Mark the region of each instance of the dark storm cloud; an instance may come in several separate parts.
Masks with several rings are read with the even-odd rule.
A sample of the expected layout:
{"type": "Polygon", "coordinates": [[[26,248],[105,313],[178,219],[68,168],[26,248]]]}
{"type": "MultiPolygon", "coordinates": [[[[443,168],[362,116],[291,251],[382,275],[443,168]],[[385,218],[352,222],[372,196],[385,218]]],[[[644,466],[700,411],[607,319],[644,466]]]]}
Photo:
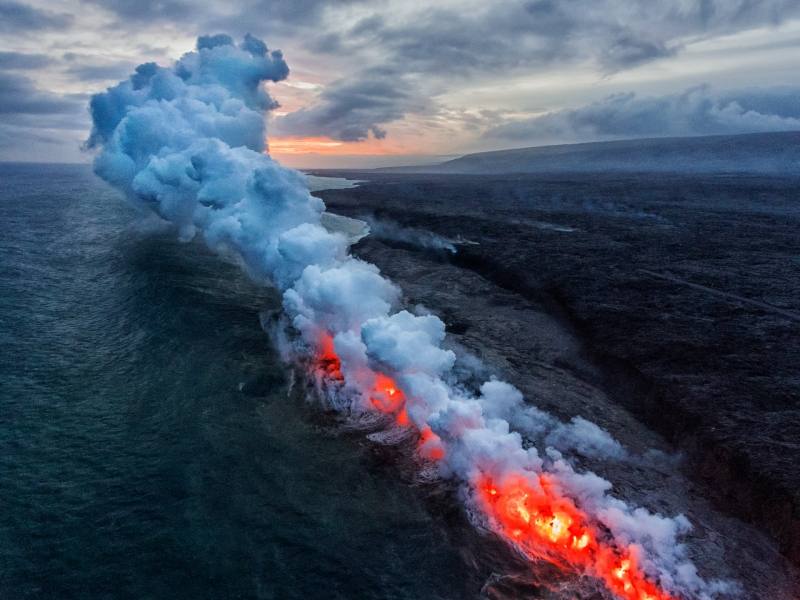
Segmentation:
{"type": "Polygon", "coordinates": [[[17,52],[0,52],[0,69],[11,70],[19,70],[38,69],[50,65],[53,61],[49,56],[42,54],[33,54],[17,52]]]}
{"type": "Polygon", "coordinates": [[[357,22],[349,31],[349,35],[358,36],[372,33],[381,30],[385,25],[385,20],[382,16],[375,14],[368,17],[366,17],[357,22]]]}
{"type": "Polygon", "coordinates": [[[383,125],[401,119],[409,112],[423,112],[429,107],[396,72],[387,70],[373,69],[352,79],[340,80],[327,87],[314,105],[277,119],[273,131],[278,134],[304,136],[325,136],[344,141],[360,141],[366,139],[370,133],[376,138],[383,138],[386,134],[383,125]]]}
{"type": "Polygon", "coordinates": [[[8,33],[17,33],[35,30],[41,30],[67,27],[73,22],[73,16],[37,9],[22,3],[10,1],[0,1],[0,31],[8,33]]]}
{"type": "MultiPolygon", "coordinates": [[[[800,3],[795,0],[709,0],[653,2],[646,0],[600,0],[593,2],[542,0],[512,0],[507,2],[479,4],[470,9],[462,7],[421,8],[406,19],[387,19],[377,13],[363,19],[345,31],[326,31],[307,43],[314,51],[358,56],[359,51],[379,49],[385,68],[435,81],[450,78],[476,78],[506,73],[518,75],[544,68],[562,65],[567,68],[576,62],[593,62],[600,73],[613,73],[677,54],[686,36],[726,33],[766,24],[777,24],[800,13],[800,3]]],[[[332,135],[338,139],[363,139],[369,130],[381,131],[385,124],[402,118],[418,103],[408,103],[393,85],[377,85],[368,70],[325,92],[316,104],[284,119],[285,127],[306,135],[332,135]],[[367,106],[359,105],[365,100],[360,89],[370,89],[367,106]]]]}
{"type": "MultiPolygon", "coordinates": [[[[402,26],[387,26],[372,32],[380,46],[388,50],[392,61],[410,71],[426,73],[439,73],[462,74],[472,71],[483,71],[518,66],[523,58],[521,51],[522,39],[514,40],[510,27],[497,28],[493,24],[454,12],[438,9],[422,15],[412,23],[402,26]]],[[[553,46],[542,49],[537,55],[525,53],[525,61],[540,60],[546,55],[550,56],[557,49],[553,46]]]]}
{"type": "MultiPolygon", "coordinates": [[[[183,33],[222,31],[236,35],[252,32],[263,35],[276,46],[302,47],[320,54],[318,72],[332,65],[346,70],[308,106],[274,122],[277,133],[328,136],[347,141],[384,136],[387,126],[411,115],[442,115],[432,108],[440,94],[458,90],[465,83],[534,77],[546,69],[593,68],[598,78],[680,53],[686,39],[702,39],[767,25],[775,25],[800,15],[799,0],[517,0],[426,3],[355,0],[243,0],[230,3],[200,3],[189,0],[80,0],[68,16],[65,8],[41,9],[20,2],[0,0],[0,32],[24,34],[77,26],[108,27],[106,34],[122,36],[128,43],[149,40],[165,28],[183,33]]],[[[49,59],[45,54],[0,53],[0,68],[9,71],[33,70],[56,65],[76,81],[99,82],[124,78],[132,64],[87,56],[98,49],[86,44],[87,55],[49,59]]],[[[41,107],[54,106],[54,116],[74,99],[32,89],[30,110],[42,115],[41,107]]],[[[463,117],[452,117],[460,126],[485,128],[489,118],[479,117],[480,124],[469,122],[481,107],[439,107],[451,116],[463,110],[463,117]]],[[[556,120],[546,126],[567,131],[593,128],[576,115],[574,127],[556,120]]],[[[751,96],[749,101],[763,107],[753,112],[778,118],[783,114],[761,106],[776,100],[751,96]]],[[[165,49],[141,47],[147,61],[167,58],[165,49]]],[[[504,127],[510,126],[503,116],[497,116],[494,131],[507,138],[504,127]]],[[[88,42],[72,31],[73,44],[57,47],[73,50],[88,42]]],[[[45,69],[37,74],[40,89],[50,86],[45,69]]],[[[9,104],[15,90],[0,90],[0,96],[9,104]]],[[[436,127],[435,117],[425,126],[436,127]]]]}
{"type": "Polygon", "coordinates": [[[533,18],[525,7],[515,2],[512,6],[500,5],[478,14],[442,8],[425,9],[415,14],[414,18],[404,23],[387,22],[379,18],[360,23],[342,38],[343,43],[352,47],[364,46],[376,46],[382,49],[391,63],[408,71],[422,73],[463,74],[551,61],[556,56],[570,51],[560,41],[571,23],[559,20],[553,28],[553,17],[533,18]],[[532,49],[530,43],[538,35],[555,38],[532,49]],[[548,22],[546,26],[541,24],[544,19],[548,22]]]}
{"type": "Polygon", "coordinates": [[[0,160],[7,161],[31,161],[40,162],[73,161],[80,149],[81,131],[58,131],[28,126],[24,124],[6,123],[0,122],[0,160]]]}
{"type": "Polygon", "coordinates": [[[60,114],[74,112],[83,108],[81,101],[77,99],[58,95],[38,90],[30,79],[22,75],[0,72],[0,115],[21,114],[35,115],[50,114],[60,114]]]}
{"type": "Polygon", "coordinates": [[[312,23],[317,22],[324,11],[329,8],[334,8],[361,2],[363,0],[341,0],[337,2],[331,2],[327,0],[262,0],[252,4],[248,11],[252,16],[259,15],[266,19],[274,19],[286,23],[312,23]]]}
{"type": "Polygon", "coordinates": [[[141,23],[158,22],[183,23],[191,24],[200,29],[225,30],[235,34],[252,31],[272,31],[278,26],[316,24],[326,9],[335,9],[344,5],[360,3],[366,0],[341,0],[337,2],[326,0],[251,0],[228,5],[213,3],[198,3],[187,0],[141,0],[134,2],[127,0],[90,0],[95,4],[104,8],[119,17],[122,23],[133,21],[141,23]]]}
{"type": "Polygon", "coordinates": [[[134,69],[136,65],[130,62],[124,61],[102,64],[77,64],[70,66],[66,72],[83,81],[95,81],[118,80],[124,79],[126,75],[130,74],[134,69]]]}
{"type": "Polygon", "coordinates": [[[0,72],[0,153],[4,160],[18,160],[22,155],[27,160],[42,160],[50,155],[35,152],[36,147],[43,145],[48,148],[47,152],[54,148],[66,149],[67,154],[77,152],[78,146],[76,132],[84,132],[88,124],[88,116],[85,108],[87,99],[81,96],[60,96],[37,89],[29,79],[20,75],[0,72]]]}
{"type": "Polygon", "coordinates": [[[314,52],[332,54],[341,51],[343,47],[343,40],[341,35],[335,32],[330,33],[315,37],[307,42],[308,48],[314,52]]]}
{"type": "Polygon", "coordinates": [[[376,14],[360,20],[347,31],[343,32],[327,32],[308,41],[306,45],[313,51],[323,53],[338,53],[349,47],[354,49],[378,35],[384,27],[385,21],[382,16],[376,14]]]}
{"type": "MultiPolygon", "coordinates": [[[[345,32],[339,30],[335,18],[332,23],[326,20],[326,16],[336,16],[337,11],[345,11],[352,6],[366,5],[369,0],[341,0],[334,2],[327,0],[249,0],[236,4],[237,11],[220,13],[207,9],[196,17],[197,30],[225,31],[233,35],[254,34],[264,37],[274,44],[287,40],[294,44],[302,45],[315,52],[334,53],[339,46],[340,38],[345,32]]],[[[378,1],[374,5],[380,5],[384,2],[378,1]]]]}
{"type": "Polygon", "coordinates": [[[718,94],[705,85],[689,89],[680,94],[657,97],[640,97],[633,93],[617,94],[600,101],[575,109],[558,111],[529,119],[508,121],[487,131],[484,137],[512,142],[547,143],[559,140],[568,141],[583,141],[643,137],[725,134],[768,131],[800,130],[800,87],[790,87],[741,91],[718,94]]]}
{"type": "Polygon", "coordinates": [[[28,143],[34,142],[48,144],[58,144],[63,143],[64,139],[57,136],[49,135],[27,127],[19,127],[12,125],[0,123],[0,148],[14,148],[23,140],[28,143]]]}
{"type": "Polygon", "coordinates": [[[615,39],[610,39],[602,54],[598,58],[599,62],[608,69],[619,70],[632,67],[643,63],[675,54],[678,48],[677,46],[668,47],[664,42],[652,41],[636,37],[628,32],[623,32],[615,39]]]}
{"type": "Polygon", "coordinates": [[[490,3],[474,10],[439,8],[420,11],[405,23],[370,23],[368,43],[378,42],[389,51],[390,59],[411,69],[431,72],[446,68],[458,71],[490,70],[500,68],[522,68],[579,58],[590,58],[607,70],[623,69],[675,53],[680,47],[679,40],[688,35],[733,31],[765,24],[777,24],[800,13],[800,3],[795,0],[697,0],[693,2],[670,1],[655,3],[648,0],[601,0],[590,2],[540,0],[490,3]]]}
{"type": "Polygon", "coordinates": [[[136,63],[124,60],[107,60],[102,55],[67,52],[61,56],[66,64],[65,72],[78,80],[91,82],[98,81],[119,80],[123,79],[134,71],[136,63]]]}
{"type": "Polygon", "coordinates": [[[125,0],[90,0],[95,4],[110,11],[119,17],[125,22],[146,22],[179,20],[179,22],[193,22],[205,9],[201,6],[182,0],[139,0],[135,1],[125,0]]]}

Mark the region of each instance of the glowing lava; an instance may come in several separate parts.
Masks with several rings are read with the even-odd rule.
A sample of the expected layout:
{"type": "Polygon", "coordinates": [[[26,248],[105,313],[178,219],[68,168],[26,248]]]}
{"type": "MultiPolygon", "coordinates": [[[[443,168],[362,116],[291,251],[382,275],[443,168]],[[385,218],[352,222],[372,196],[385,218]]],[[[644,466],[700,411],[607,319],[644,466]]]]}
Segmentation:
{"type": "Polygon", "coordinates": [[[430,427],[425,426],[420,432],[420,438],[418,446],[418,452],[425,458],[432,460],[442,460],[445,456],[445,451],[440,437],[433,432],[430,427]]]}
{"type": "Polygon", "coordinates": [[[476,483],[476,488],[482,509],[491,517],[499,533],[531,557],[547,560],[560,566],[584,571],[601,579],[612,592],[625,600],[674,600],[673,596],[661,590],[638,568],[633,552],[626,548],[619,548],[612,542],[602,541],[609,536],[600,534],[571,499],[557,495],[548,475],[530,475],[539,481],[522,476],[507,477],[501,484],[484,477],[476,483]]]}
{"type": "Polygon", "coordinates": [[[318,370],[326,377],[331,380],[340,382],[344,380],[341,370],[341,362],[334,349],[334,344],[333,339],[328,333],[319,338],[316,361],[318,366],[318,370]]]}
{"type": "Polygon", "coordinates": [[[374,408],[384,413],[391,414],[397,414],[404,408],[405,402],[405,396],[390,377],[379,373],[376,377],[375,385],[370,395],[370,401],[374,408]]]}
{"type": "MultiPolygon", "coordinates": [[[[587,573],[603,581],[609,590],[624,600],[677,600],[673,596],[662,590],[646,576],[637,564],[635,550],[616,545],[608,532],[591,523],[591,519],[571,499],[560,494],[554,475],[530,473],[506,476],[499,482],[486,475],[473,482],[479,506],[492,522],[497,533],[532,558],[543,559],[566,569],[587,573]]],[[[384,414],[394,415],[396,424],[403,427],[413,427],[406,408],[407,398],[394,379],[384,373],[375,373],[373,386],[368,395],[369,407],[384,414]]],[[[326,334],[318,343],[316,363],[321,376],[333,382],[344,381],[340,361],[335,351],[332,338],[326,334]]],[[[444,441],[426,425],[419,429],[418,453],[424,459],[437,461],[446,458],[444,441]]]]}
{"type": "MultiPolygon", "coordinates": [[[[388,375],[381,373],[375,373],[374,384],[369,393],[369,401],[372,408],[382,413],[394,416],[396,424],[401,427],[413,427],[406,408],[406,396],[395,381],[388,375]]],[[[342,382],[344,378],[341,369],[341,362],[335,351],[333,339],[329,334],[325,334],[320,337],[317,346],[317,354],[316,361],[319,374],[333,381],[342,382]]],[[[425,459],[437,461],[444,458],[445,452],[442,440],[428,426],[418,430],[419,440],[417,448],[419,455],[425,459]]]]}

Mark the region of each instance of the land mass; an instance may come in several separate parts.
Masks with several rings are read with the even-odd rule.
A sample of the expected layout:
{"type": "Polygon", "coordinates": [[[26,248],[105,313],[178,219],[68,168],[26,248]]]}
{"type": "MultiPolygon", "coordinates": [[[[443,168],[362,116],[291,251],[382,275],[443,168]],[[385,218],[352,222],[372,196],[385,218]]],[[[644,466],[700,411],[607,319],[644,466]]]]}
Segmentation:
{"type": "Polygon", "coordinates": [[[779,132],[730,135],[639,139],[532,147],[470,154],[438,164],[381,169],[389,172],[468,174],[595,172],[603,173],[620,172],[742,173],[800,174],[800,132],[779,132]]]}
{"type": "Polygon", "coordinates": [[[561,370],[590,383],[683,454],[685,476],[703,488],[720,510],[750,522],[768,532],[793,562],[800,562],[800,352],[800,258],[798,176],[652,173],[469,175],[369,171],[336,174],[368,181],[357,188],[322,192],[329,210],[382,225],[354,248],[410,289],[427,278],[431,287],[458,289],[475,275],[510,294],[467,311],[483,289],[470,284],[458,300],[452,300],[443,316],[454,339],[463,340],[476,333],[488,343],[491,330],[503,332],[488,363],[512,356],[505,364],[535,402],[567,419],[576,407],[626,441],[625,426],[603,420],[608,408],[573,399],[553,373],[561,370]],[[507,308],[528,305],[553,318],[577,340],[577,363],[561,354],[542,367],[541,347],[552,328],[514,324],[514,319],[529,320],[525,313],[507,308]],[[428,265],[420,271],[409,268],[408,254],[428,265]]]}

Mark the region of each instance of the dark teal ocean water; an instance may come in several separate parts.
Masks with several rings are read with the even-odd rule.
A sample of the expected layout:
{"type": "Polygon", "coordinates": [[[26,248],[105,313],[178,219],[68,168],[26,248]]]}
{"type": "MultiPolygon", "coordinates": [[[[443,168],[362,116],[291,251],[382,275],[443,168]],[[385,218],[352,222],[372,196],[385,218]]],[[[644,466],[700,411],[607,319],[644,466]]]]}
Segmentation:
{"type": "Polygon", "coordinates": [[[209,253],[201,243],[180,244],[170,232],[149,230],[116,193],[93,177],[87,166],[0,165],[0,576],[0,598],[114,598],[425,599],[474,597],[476,581],[420,492],[398,479],[396,469],[376,461],[373,450],[354,436],[341,435],[298,390],[290,394],[287,373],[259,326],[259,311],[278,306],[274,295],[249,283],[235,268],[209,253]]]}

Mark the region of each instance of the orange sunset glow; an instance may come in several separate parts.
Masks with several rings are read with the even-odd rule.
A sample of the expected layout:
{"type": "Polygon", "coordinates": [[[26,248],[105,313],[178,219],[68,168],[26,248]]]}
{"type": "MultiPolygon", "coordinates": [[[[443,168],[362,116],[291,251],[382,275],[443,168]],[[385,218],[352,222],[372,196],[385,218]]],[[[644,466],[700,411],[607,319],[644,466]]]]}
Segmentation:
{"type": "Polygon", "coordinates": [[[383,155],[404,154],[408,151],[397,144],[384,140],[369,139],[357,142],[344,142],[325,137],[270,137],[269,142],[269,153],[274,156],[306,154],[341,155],[383,155]]]}
{"type": "Polygon", "coordinates": [[[341,141],[326,137],[271,136],[268,141],[268,153],[275,159],[282,163],[295,168],[331,168],[353,166],[381,166],[413,162],[413,156],[419,152],[397,137],[393,139],[375,139],[371,137],[362,141],[341,141]],[[379,162],[383,156],[384,162],[379,162]]]}

